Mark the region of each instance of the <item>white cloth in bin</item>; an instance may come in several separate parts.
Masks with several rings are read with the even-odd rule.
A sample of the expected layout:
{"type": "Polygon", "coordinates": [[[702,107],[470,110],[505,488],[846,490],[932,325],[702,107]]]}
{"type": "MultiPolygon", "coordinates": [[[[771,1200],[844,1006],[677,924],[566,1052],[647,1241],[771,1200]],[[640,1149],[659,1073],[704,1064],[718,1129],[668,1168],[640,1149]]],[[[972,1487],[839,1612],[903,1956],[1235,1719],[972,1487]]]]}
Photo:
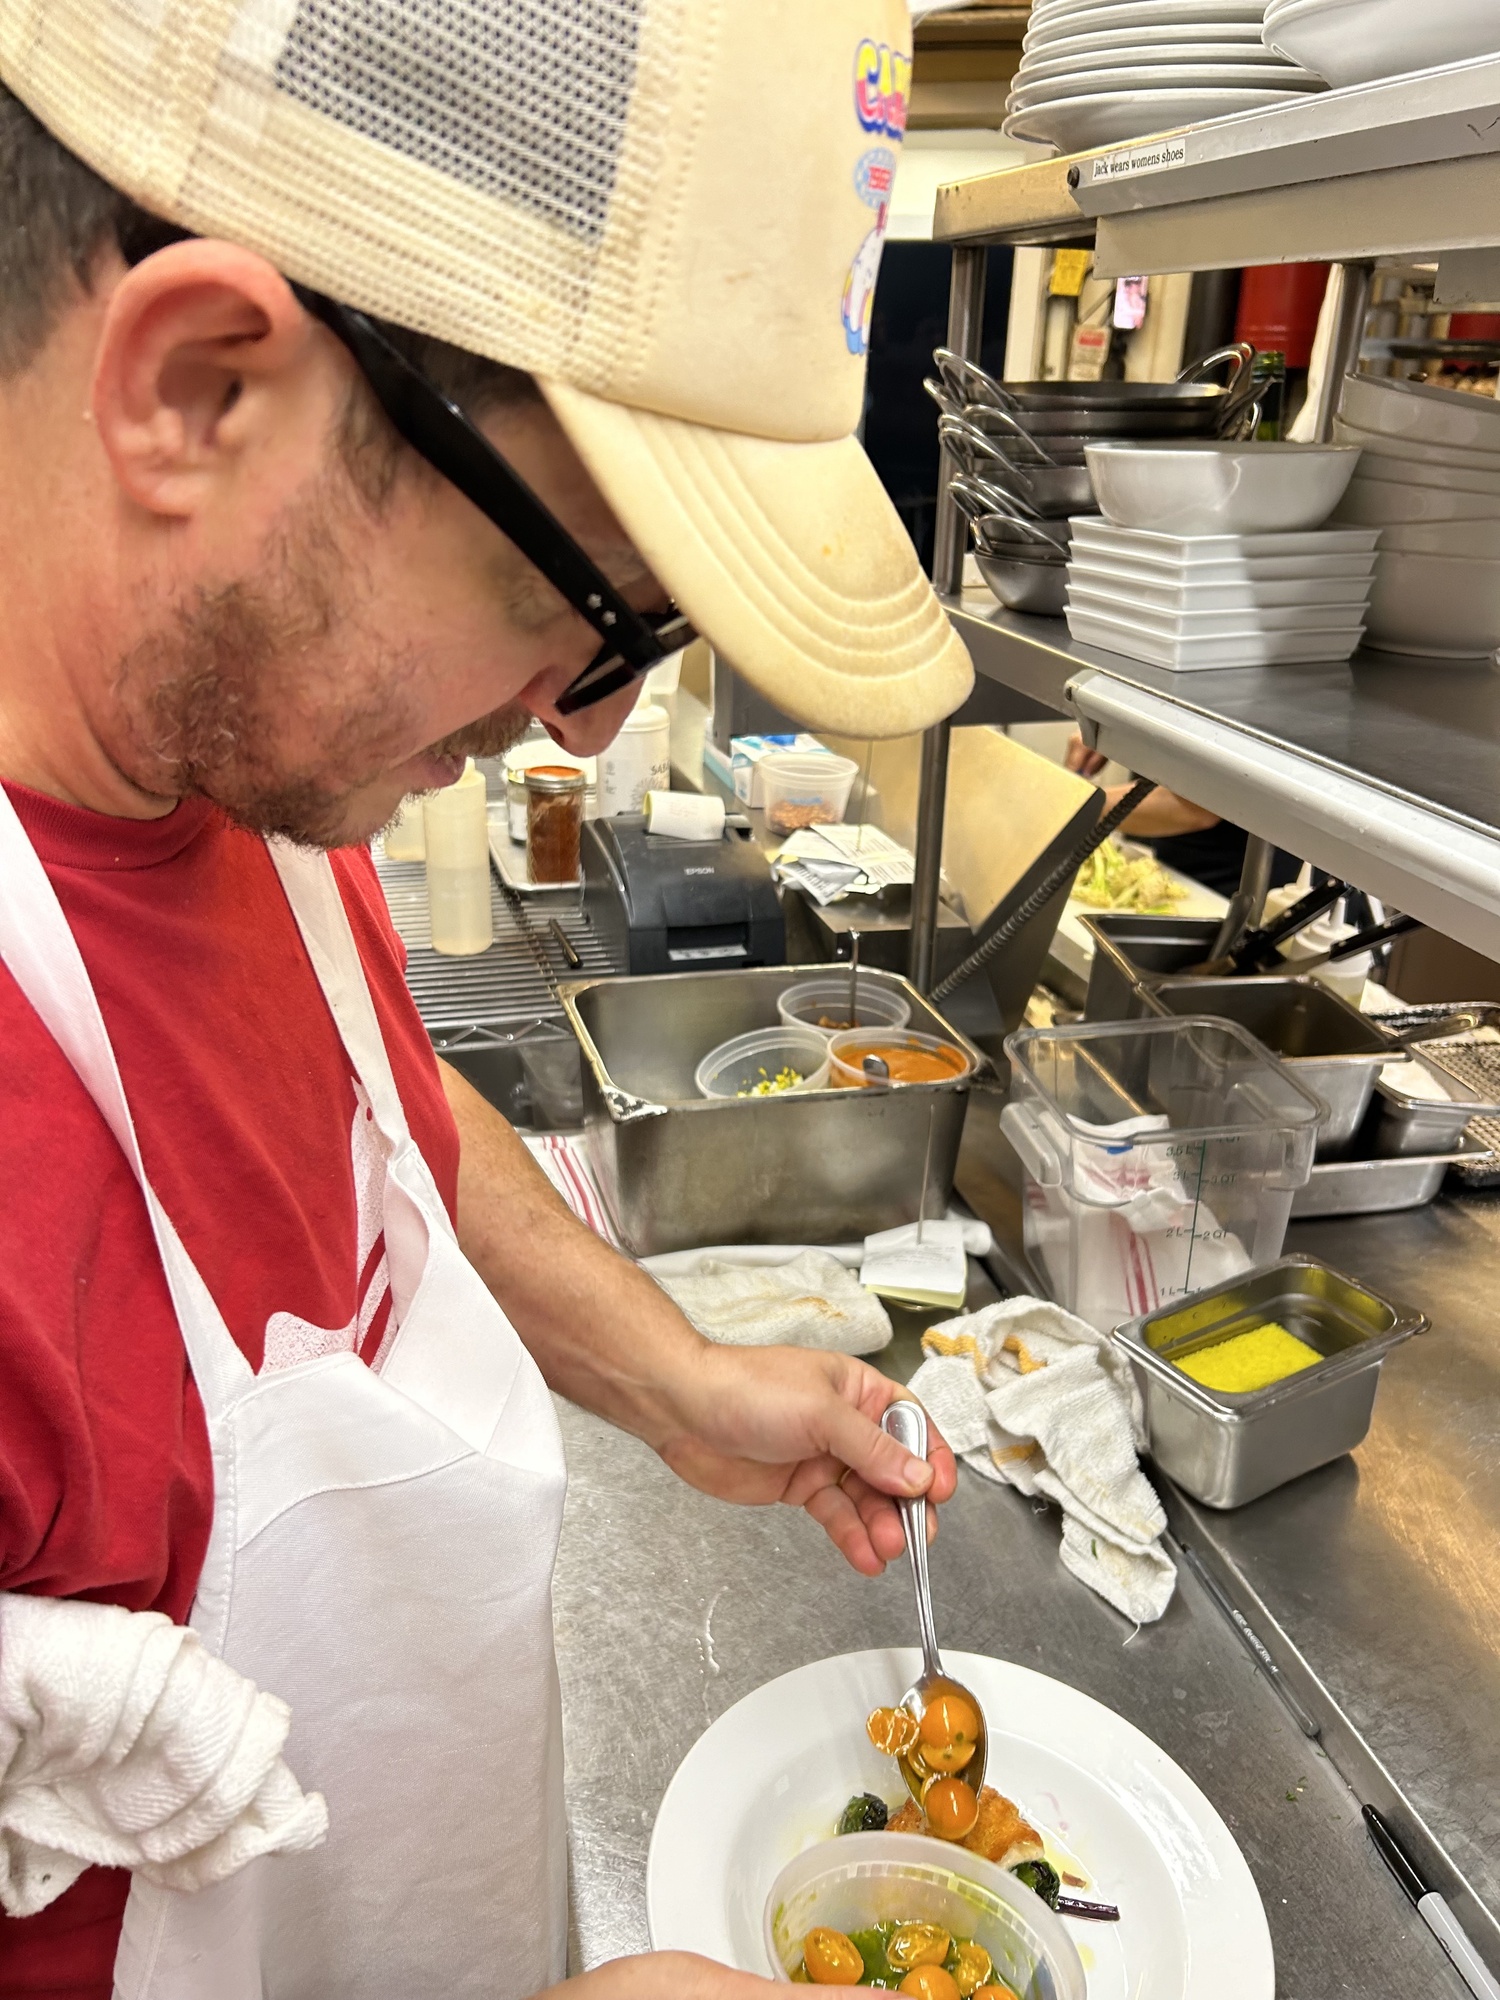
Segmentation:
{"type": "Polygon", "coordinates": [[[1238,1236],[1219,1225],[1212,1208],[1185,1183],[1168,1148],[1132,1142],[1170,1130],[1166,1116],[1142,1115],[1110,1125],[1088,1126],[1074,1120],[1060,1150],[1071,1151],[1074,1190],[1027,1183],[1028,1218],[1036,1252],[1052,1283],[1072,1263],[1074,1311],[1101,1334],[1186,1292],[1206,1289],[1250,1269],[1252,1260],[1238,1236]],[[1078,1131],[1088,1134],[1093,1144],[1077,1139],[1078,1131]]]}
{"type": "Polygon", "coordinates": [[[691,1272],[664,1273],[649,1261],[646,1267],[702,1335],[719,1343],[742,1345],[787,1344],[860,1355],[876,1352],[890,1343],[894,1330],[882,1304],[839,1259],[821,1249],[808,1249],[784,1263],[748,1265],[717,1258],[702,1259],[691,1272]]]}
{"type": "Polygon", "coordinates": [[[1160,1542],[1166,1523],[1160,1502],[1137,1461],[1145,1439],[1141,1400],[1128,1362],[1108,1338],[1051,1302],[1020,1296],[942,1323],[923,1336],[927,1358],[909,1384],[955,1449],[980,1474],[1058,1503],[1064,1518],[1060,1553],[1063,1566],[1137,1624],[1162,1617],[1175,1587],[1175,1568],[1160,1542]]]}

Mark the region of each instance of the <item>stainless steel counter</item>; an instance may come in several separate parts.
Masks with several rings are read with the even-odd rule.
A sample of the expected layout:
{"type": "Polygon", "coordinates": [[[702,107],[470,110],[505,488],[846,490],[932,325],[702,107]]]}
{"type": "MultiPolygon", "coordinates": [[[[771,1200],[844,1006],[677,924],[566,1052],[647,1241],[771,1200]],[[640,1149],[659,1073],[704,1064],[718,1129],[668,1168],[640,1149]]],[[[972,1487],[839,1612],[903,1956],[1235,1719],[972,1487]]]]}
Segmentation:
{"type": "MultiPolygon", "coordinates": [[[[822,1656],[911,1639],[912,1615],[904,1566],[871,1583],[854,1576],[806,1517],[783,1510],[729,1509],[681,1486],[646,1448],[570,1406],[561,1407],[572,1476],[554,1597],[567,1744],[575,1969],[647,1947],[643,1874],[655,1810],[676,1765],[708,1723],[765,1680],[822,1656]]],[[[946,1643],[1020,1661],[1084,1689],[1145,1729],[1196,1779],[1234,1829],[1262,1891],[1275,1943],[1282,2000],[1460,1999],[1465,1991],[1368,1846],[1353,1796],[1324,1755],[1302,1736],[1203,1591],[1186,1573],[1164,1621],[1138,1633],[1060,1568],[1056,1516],[965,1472],[933,1558],[933,1587],[941,1634],[946,1643]]],[[[918,1358],[913,1320],[889,1354],[891,1372],[906,1376],[918,1358]]]]}

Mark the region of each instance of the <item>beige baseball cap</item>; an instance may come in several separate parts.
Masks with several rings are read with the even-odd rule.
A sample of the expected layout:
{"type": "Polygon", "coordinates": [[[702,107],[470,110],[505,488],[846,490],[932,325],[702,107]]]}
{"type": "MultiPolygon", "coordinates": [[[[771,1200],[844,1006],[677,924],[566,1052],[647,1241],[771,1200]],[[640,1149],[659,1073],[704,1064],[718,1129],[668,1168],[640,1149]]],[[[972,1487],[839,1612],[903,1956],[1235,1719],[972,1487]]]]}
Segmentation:
{"type": "Polygon", "coordinates": [[[530,372],[632,538],[690,620],[769,698],[812,726],[865,737],[907,734],[950,714],[969,690],[972,669],[857,438],[873,292],[910,86],[910,25],[904,0],[0,0],[0,76],[62,142],[138,203],[196,233],[228,238],[262,253],[287,275],[349,305],[530,372]]]}

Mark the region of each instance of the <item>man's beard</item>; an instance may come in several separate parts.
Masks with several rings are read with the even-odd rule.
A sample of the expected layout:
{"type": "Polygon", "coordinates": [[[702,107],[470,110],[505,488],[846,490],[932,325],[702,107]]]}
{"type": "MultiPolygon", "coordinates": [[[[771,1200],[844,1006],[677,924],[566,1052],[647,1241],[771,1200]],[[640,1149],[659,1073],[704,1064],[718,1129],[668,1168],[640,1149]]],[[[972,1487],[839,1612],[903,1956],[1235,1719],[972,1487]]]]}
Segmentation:
{"type": "Polygon", "coordinates": [[[297,518],[273,539],[256,582],[238,580],[181,603],[165,628],[133,647],[119,665],[116,686],[140,751],[131,775],[151,792],[174,797],[207,796],[245,830],[327,849],[371,837],[391,814],[388,796],[380,809],[359,798],[414,754],[456,758],[500,755],[524,734],[533,717],[517,703],[506,704],[415,754],[411,748],[415,708],[401,693],[420,672],[420,663],[359,630],[343,605],[357,600],[342,553],[319,517],[326,518],[326,503],[297,509],[297,518]],[[318,717],[316,755],[312,771],[287,771],[282,744],[296,740],[293,718],[300,707],[318,717]],[[345,689],[329,654],[335,633],[341,640],[335,660],[359,652],[368,665],[360,688],[345,689]]]}

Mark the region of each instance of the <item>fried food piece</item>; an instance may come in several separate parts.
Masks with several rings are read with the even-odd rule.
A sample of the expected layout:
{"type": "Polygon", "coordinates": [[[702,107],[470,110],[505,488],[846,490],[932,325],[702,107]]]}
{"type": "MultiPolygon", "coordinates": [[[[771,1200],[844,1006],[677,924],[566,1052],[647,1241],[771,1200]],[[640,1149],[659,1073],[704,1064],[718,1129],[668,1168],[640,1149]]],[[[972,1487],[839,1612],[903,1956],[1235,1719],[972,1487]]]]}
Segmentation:
{"type": "Polygon", "coordinates": [[[1024,1820],[1017,1805],[986,1785],[979,1795],[978,1815],[972,1830],[963,1837],[961,1844],[1003,1867],[1012,1867],[1023,1861],[1045,1859],[1045,1851],[1038,1831],[1024,1820]]]}
{"type": "Polygon", "coordinates": [[[909,1798],[887,1821],[886,1832],[921,1834],[926,1831],[925,1817],[916,1799],[909,1798]]]}

